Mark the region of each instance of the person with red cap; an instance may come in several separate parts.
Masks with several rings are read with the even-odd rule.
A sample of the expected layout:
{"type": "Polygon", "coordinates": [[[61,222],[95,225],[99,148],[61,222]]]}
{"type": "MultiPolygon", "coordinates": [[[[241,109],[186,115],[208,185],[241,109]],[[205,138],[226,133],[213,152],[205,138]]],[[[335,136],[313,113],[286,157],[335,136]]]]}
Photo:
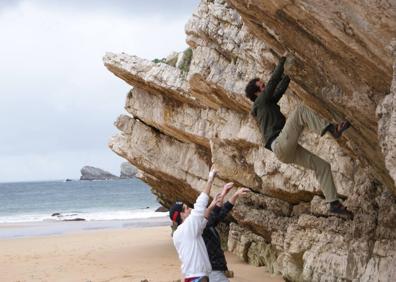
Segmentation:
{"type": "Polygon", "coordinates": [[[207,208],[212,184],[216,175],[216,171],[213,166],[209,173],[207,183],[203,192],[197,198],[193,209],[188,207],[185,203],[177,202],[170,208],[169,214],[170,218],[177,227],[173,234],[173,242],[178,254],[180,260],[182,264],[181,267],[182,272],[185,278],[184,282],[208,282],[209,280],[208,276],[212,270],[204,240],[203,241],[202,234],[208,221],[207,219],[213,208],[220,197],[216,197],[208,208],[207,208]]]}

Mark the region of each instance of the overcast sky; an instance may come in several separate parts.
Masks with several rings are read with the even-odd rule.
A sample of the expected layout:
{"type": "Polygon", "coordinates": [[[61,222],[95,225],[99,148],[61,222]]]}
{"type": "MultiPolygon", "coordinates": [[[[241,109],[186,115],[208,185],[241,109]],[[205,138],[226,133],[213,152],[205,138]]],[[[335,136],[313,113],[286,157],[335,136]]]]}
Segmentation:
{"type": "Polygon", "coordinates": [[[126,94],[131,87],[108,71],[102,63],[102,58],[106,51],[127,53],[150,59],[165,57],[173,51],[181,51],[187,48],[185,41],[184,25],[198,5],[199,0],[114,0],[110,1],[104,0],[42,0],[8,1],[0,0],[0,182],[79,178],[81,166],[88,165],[99,167],[118,175],[120,165],[124,160],[111,151],[107,145],[109,138],[118,132],[112,122],[122,113],[126,94]]]}

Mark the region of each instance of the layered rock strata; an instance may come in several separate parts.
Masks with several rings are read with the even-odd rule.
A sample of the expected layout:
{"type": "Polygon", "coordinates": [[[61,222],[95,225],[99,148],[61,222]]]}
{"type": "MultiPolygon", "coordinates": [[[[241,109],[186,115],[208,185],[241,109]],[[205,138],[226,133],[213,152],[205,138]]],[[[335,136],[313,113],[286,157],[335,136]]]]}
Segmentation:
{"type": "Polygon", "coordinates": [[[228,238],[229,249],[251,263],[282,275],[292,281],[396,281],[396,213],[394,153],[394,85],[391,95],[392,69],[392,53],[389,47],[396,30],[395,4],[387,1],[344,2],[334,1],[239,1],[203,0],[186,26],[187,41],[194,53],[188,71],[178,68],[178,64],[155,63],[132,55],[107,53],[104,58],[106,68],[134,87],[127,96],[125,108],[128,113],[120,116],[115,124],[121,132],[111,139],[109,145],[114,152],[126,159],[140,170],[139,177],[149,184],[161,203],[167,208],[177,199],[192,204],[205,183],[210,166],[213,162],[219,170],[219,177],[214,184],[215,194],[225,182],[234,181],[237,185],[249,187],[255,192],[240,200],[233,210],[228,238]],[[281,109],[286,115],[301,102],[333,122],[345,117],[354,125],[338,143],[329,136],[321,138],[309,132],[303,133],[300,144],[330,162],[338,192],[355,216],[353,221],[347,221],[330,215],[322,193],[313,173],[294,165],[280,163],[269,150],[264,149],[258,128],[249,112],[251,103],[243,95],[245,85],[253,77],[268,78],[281,53],[287,49],[291,54],[286,69],[292,80],[288,91],[281,100],[281,109]]]}
{"type": "MultiPolygon", "coordinates": [[[[393,79],[390,92],[377,107],[377,115],[379,119],[378,130],[378,134],[380,139],[380,143],[385,159],[385,165],[388,170],[390,175],[396,183],[396,59],[393,68],[393,79]]],[[[394,57],[396,58],[396,47],[396,43],[395,46],[394,57]]]]}

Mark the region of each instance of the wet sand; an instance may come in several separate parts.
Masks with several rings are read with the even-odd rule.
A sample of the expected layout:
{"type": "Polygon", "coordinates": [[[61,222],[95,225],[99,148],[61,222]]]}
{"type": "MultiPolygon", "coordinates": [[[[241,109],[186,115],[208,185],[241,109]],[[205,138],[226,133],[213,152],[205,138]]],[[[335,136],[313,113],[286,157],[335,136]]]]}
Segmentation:
{"type": "MultiPolygon", "coordinates": [[[[0,281],[81,281],[85,282],[108,281],[139,281],[146,279],[151,282],[165,282],[175,281],[182,278],[180,271],[180,264],[170,236],[170,228],[167,226],[153,227],[126,228],[106,230],[94,230],[58,235],[5,239],[0,239],[0,281]]],[[[268,274],[263,267],[256,267],[245,264],[233,254],[226,253],[229,269],[234,270],[235,276],[230,282],[251,282],[266,281],[271,282],[284,281],[281,277],[268,274]]],[[[0,232],[16,226],[1,226],[0,232]]]]}

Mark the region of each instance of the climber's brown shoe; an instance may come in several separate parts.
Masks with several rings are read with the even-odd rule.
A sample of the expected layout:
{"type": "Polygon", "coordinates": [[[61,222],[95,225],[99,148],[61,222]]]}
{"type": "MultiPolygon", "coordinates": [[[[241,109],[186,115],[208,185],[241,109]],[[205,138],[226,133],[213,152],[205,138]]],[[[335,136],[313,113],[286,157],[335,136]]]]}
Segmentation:
{"type": "Polygon", "coordinates": [[[337,200],[330,203],[330,213],[341,217],[347,219],[353,220],[353,213],[348,210],[347,209],[339,200],[337,200]]]}
{"type": "Polygon", "coordinates": [[[342,121],[341,123],[334,125],[336,124],[330,124],[322,131],[321,136],[323,136],[326,132],[330,132],[332,136],[336,139],[340,138],[345,130],[347,130],[351,125],[349,121],[342,121]]]}
{"type": "Polygon", "coordinates": [[[341,123],[337,124],[334,128],[333,132],[331,132],[331,133],[335,139],[337,139],[341,137],[343,132],[349,128],[351,124],[347,121],[342,121],[341,123]]]}

